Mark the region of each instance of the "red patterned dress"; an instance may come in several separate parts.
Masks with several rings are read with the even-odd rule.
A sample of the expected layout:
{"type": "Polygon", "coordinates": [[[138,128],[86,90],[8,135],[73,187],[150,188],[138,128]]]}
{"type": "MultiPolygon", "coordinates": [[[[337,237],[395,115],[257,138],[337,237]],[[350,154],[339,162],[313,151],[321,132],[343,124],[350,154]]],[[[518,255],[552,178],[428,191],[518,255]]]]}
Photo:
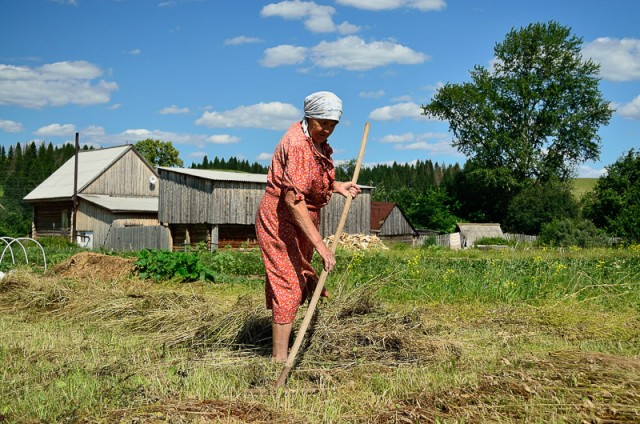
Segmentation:
{"type": "Polygon", "coordinates": [[[304,134],[301,124],[298,122],[290,127],[276,147],[268,173],[266,190],[256,215],[256,230],[257,238],[266,270],[266,282],[265,286],[267,307],[273,311],[273,323],[286,324],[293,322],[299,305],[303,303],[307,296],[307,287],[314,286],[318,278],[317,274],[310,264],[315,249],[311,242],[296,224],[290,211],[284,200],[286,192],[290,190],[294,192],[297,200],[304,200],[314,225],[319,229],[320,217],[320,208],[327,204],[331,196],[333,184],[335,180],[335,170],[331,156],[333,151],[327,142],[322,144],[322,155],[315,149],[312,139],[304,134]]]}

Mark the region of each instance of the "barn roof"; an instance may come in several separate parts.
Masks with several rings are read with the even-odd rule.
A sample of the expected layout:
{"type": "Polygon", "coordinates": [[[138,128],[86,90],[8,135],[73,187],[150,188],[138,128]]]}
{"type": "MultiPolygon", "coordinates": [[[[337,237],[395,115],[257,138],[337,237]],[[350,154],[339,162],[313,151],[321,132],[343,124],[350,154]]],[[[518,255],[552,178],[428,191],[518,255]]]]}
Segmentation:
{"type": "Polygon", "coordinates": [[[178,173],[192,176],[204,179],[219,181],[235,181],[244,182],[261,183],[266,184],[267,180],[267,174],[258,174],[239,172],[211,170],[163,167],[159,167],[158,170],[178,173]]]}
{"type": "Polygon", "coordinates": [[[487,237],[504,237],[503,233],[501,229],[500,224],[496,223],[458,223],[457,226],[462,236],[467,239],[474,240],[487,237]]]}
{"type": "Polygon", "coordinates": [[[371,202],[371,213],[370,224],[371,230],[377,231],[380,230],[384,222],[391,212],[396,205],[391,202],[371,202]]]}
{"type": "Polygon", "coordinates": [[[88,194],[80,194],[77,196],[112,212],[143,212],[158,213],[158,197],[124,197],[104,195],[88,194]]]}
{"type": "MultiPolygon", "coordinates": [[[[127,152],[134,147],[131,145],[113,147],[93,150],[80,151],[78,158],[78,174],[77,187],[79,193],[91,183],[95,180],[115,162],[127,152]]],[[[54,199],[69,199],[73,196],[75,164],[75,158],[72,157],[28,194],[24,198],[25,201],[45,200],[54,199]]]]}

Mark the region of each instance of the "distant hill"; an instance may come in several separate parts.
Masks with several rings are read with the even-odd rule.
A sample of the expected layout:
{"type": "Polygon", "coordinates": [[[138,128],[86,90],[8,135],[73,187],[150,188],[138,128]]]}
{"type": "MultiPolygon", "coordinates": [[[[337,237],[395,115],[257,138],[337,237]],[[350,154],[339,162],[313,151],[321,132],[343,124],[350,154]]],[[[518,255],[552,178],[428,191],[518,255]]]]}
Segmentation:
{"type": "Polygon", "coordinates": [[[579,200],[588,192],[592,191],[595,186],[598,179],[596,178],[575,178],[573,181],[574,185],[573,192],[574,196],[579,200]]]}

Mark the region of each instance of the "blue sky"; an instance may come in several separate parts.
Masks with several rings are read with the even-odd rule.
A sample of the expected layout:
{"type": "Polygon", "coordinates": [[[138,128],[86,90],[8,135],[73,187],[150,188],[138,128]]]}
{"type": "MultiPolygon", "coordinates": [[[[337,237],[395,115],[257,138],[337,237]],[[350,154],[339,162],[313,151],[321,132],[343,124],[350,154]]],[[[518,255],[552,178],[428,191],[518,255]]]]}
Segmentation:
{"type": "Polygon", "coordinates": [[[365,159],[367,164],[428,160],[443,164],[464,163],[466,159],[453,149],[447,123],[427,119],[419,114],[419,105],[426,103],[442,84],[467,82],[473,65],[490,66],[494,47],[511,29],[554,19],[584,39],[583,54],[601,64],[601,91],[616,109],[609,126],[601,128],[602,148],[600,161],[587,163],[578,170],[581,176],[597,176],[627,150],[640,144],[640,0],[331,0],[270,2],[245,0],[0,0],[0,145],[42,140],[56,144],[73,141],[75,132],[80,132],[80,143],[106,147],[151,138],[173,142],[186,166],[202,161],[204,155],[227,158],[234,156],[266,165],[285,128],[302,116],[303,98],[312,91],[332,90],[344,100],[344,118],[330,139],[336,161],[356,158],[365,122],[372,124],[365,159]]]}

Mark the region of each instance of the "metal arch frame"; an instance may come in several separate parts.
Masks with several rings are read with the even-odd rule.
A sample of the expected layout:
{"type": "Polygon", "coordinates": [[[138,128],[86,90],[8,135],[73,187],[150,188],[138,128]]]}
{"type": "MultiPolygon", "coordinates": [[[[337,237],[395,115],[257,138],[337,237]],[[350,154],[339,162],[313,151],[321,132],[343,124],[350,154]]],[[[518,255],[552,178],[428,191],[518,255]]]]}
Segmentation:
{"type": "Polygon", "coordinates": [[[47,267],[46,255],[43,246],[36,240],[32,238],[28,237],[21,237],[17,238],[7,237],[4,236],[0,238],[6,245],[3,250],[0,256],[0,264],[3,261],[6,251],[9,250],[11,254],[12,262],[15,266],[15,256],[13,250],[11,246],[13,243],[17,243],[23,251],[26,263],[28,266],[29,262],[27,252],[22,242],[23,241],[32,241],[40,248],[43,258],[44,267],[44,271],[46,271],[47,267]]]}

